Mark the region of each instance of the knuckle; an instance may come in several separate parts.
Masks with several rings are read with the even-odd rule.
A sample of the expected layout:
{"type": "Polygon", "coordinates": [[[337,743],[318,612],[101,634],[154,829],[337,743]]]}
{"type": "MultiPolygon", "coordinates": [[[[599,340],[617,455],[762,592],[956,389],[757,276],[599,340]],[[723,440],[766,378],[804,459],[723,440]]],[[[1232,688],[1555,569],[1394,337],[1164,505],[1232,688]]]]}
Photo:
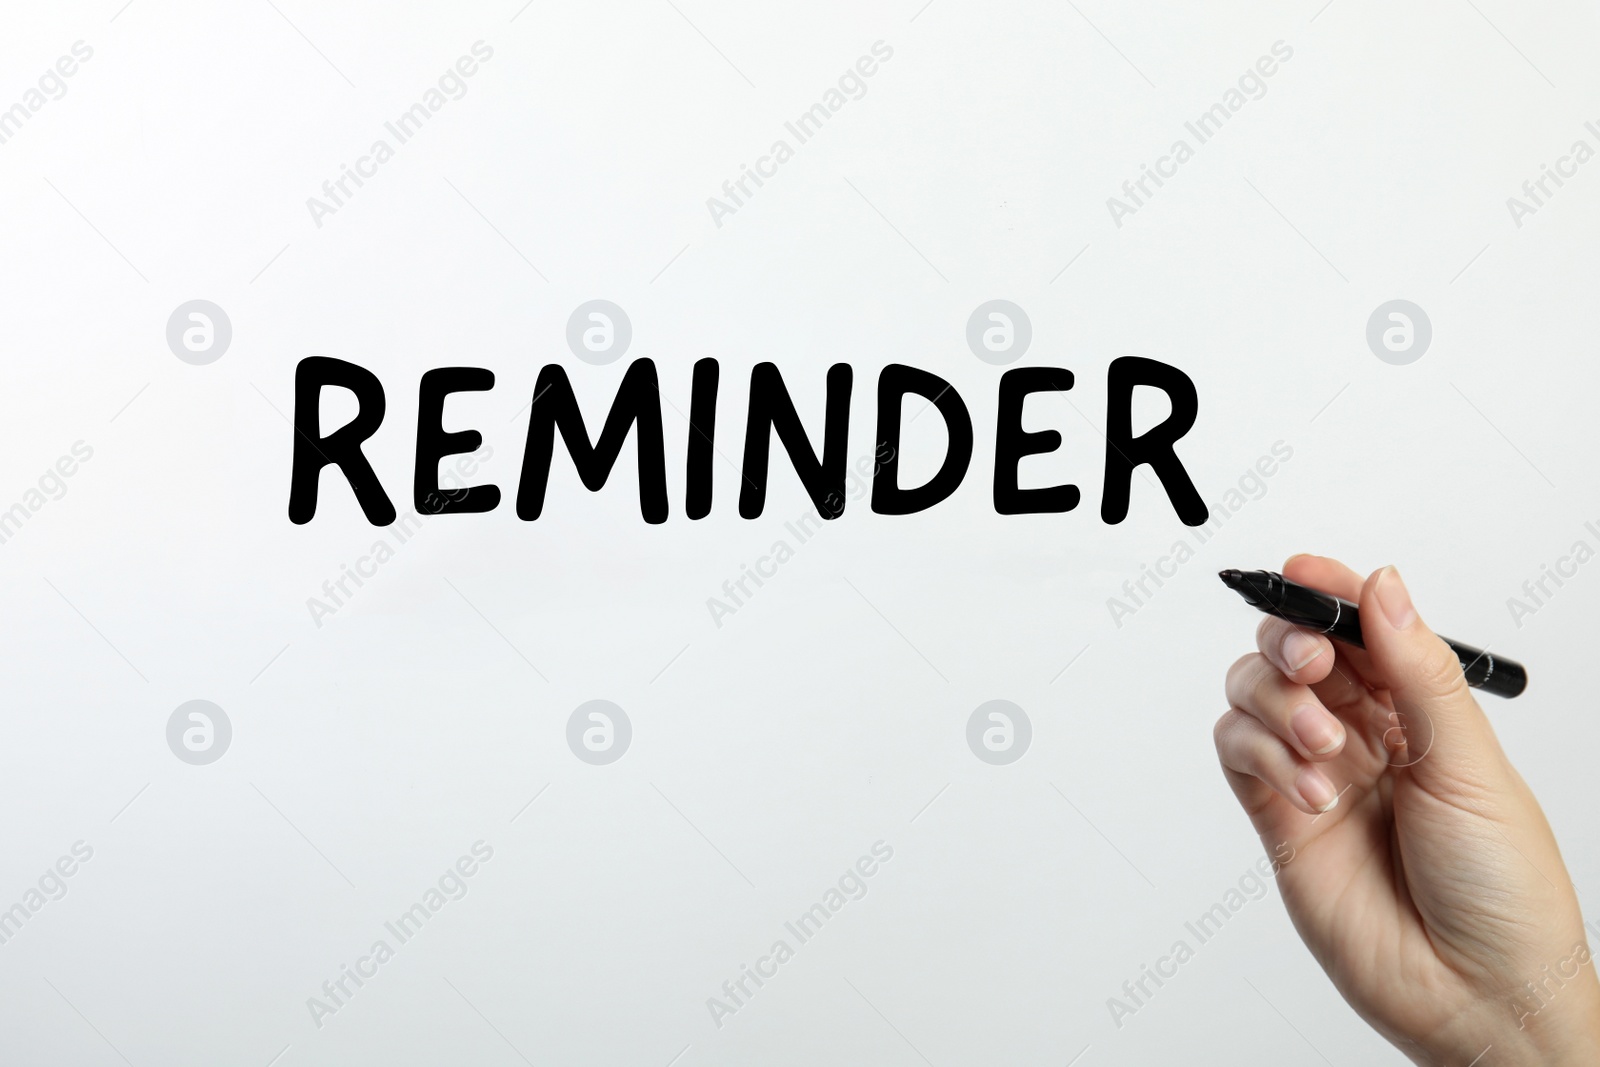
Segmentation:
{"type": "Polygon", "coordinates": [[[1465,675],[1459,659],[1442,639],[1436,639],[1434,646],[1429,648],[1426,654],[1419,657],[1413,667],[1413,678],[1425,691],[1441,695],[1452,695],[1467,690],[1465,675]]]}

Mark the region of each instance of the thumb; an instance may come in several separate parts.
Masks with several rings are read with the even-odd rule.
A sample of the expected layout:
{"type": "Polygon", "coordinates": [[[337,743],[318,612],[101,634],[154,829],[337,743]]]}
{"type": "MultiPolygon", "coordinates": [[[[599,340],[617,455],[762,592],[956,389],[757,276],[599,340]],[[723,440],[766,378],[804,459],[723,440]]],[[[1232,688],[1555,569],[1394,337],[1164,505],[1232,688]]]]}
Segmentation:
{"type": "Polygon", "coordinates": [[[1411,767],[1418,777],[1456,786],[1491,782],[1503,757],[1493,730],[1466,683],[1461,664],[1454,651],[1423,622],[1396,567],[1387,566],[1371,574],[1363,585],[1359,603],[1363,638],[1380,681],[1390,692],[1396,714],[1383,738],[1392,764],[1411,767]]]}

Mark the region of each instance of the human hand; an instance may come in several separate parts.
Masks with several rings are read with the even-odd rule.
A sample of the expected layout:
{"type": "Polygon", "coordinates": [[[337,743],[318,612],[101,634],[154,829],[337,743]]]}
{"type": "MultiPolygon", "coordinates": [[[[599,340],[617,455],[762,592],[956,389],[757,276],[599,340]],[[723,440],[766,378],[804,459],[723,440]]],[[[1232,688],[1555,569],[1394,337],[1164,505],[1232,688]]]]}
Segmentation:
{"type": "Polygon", "coordinates": [[[1261,622],[1255,652],[1236,661],[1226,677],[1229,710],[1216,723],[1215,742],[1224,773],[1270,855],[1279,859],[1279,890],[1298,932],[1341,993],[1364,1019],[1417,1063],[1433,1065],[1600,1064],[1600,990],[1586,945],[1577,898],[1551,831],[1534,796],[1508,760],[1465,681],[1456,655],[1419,618],[1398,572],[1389,566],[1365,578],[1333,559],[1299,554],[1284,564],[1285,578],[1359,603],[1365,650],[1350,648],[1271,616],[1261,622]]]}

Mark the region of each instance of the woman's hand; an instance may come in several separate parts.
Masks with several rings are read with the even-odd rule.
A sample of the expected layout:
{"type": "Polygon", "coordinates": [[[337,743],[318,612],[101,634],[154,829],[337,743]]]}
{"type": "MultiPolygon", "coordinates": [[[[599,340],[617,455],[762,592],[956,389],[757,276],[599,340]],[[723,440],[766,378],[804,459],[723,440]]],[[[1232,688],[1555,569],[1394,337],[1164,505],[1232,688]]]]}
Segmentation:
{"type": "Polygon", "coordinates": [[[1269,616],[1258,629],[1258,652],[1243,657],[1227,672],[1226,691],[1231,707],[1215,725],[1216,747],[1226,776],[1269,853],[1280,861],[1279,889],[1299,934],[1347,1001],[1376,1029],[1418,1063],[1489,1067],[1514,1064],[1600,1064],[1600,986],[1589,958],[1578,903],[1556,842],[1535,798],[1509,761],[1465,682],[1457,657],[1420,619],[1398,572],[1389,566],[1365,578],[1332,559],[1299,554],[1284,564],[1285,578],[1359,603],[1365,650],[1334,645],[1325,637],[1269,616]]]}

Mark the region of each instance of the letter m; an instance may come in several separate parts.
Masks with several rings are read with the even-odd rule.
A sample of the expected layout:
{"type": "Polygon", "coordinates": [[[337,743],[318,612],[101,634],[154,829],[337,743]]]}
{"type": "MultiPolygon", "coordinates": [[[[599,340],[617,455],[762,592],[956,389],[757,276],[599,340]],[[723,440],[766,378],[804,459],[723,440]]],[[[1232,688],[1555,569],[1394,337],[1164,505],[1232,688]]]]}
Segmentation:
{"type": "Polygon", "coordinates": [[[583,485],[593,493],[603,488],[620,455],[630,429],[637,425],[638,480],[641,515],[648,524],[662,524],[668,515],[663,432],[657,372],[651,359],[640,359],[631,364],[620,385],[597,441],[592,444],[567,374],[560,364],[545,365],[537,380],[517,497],[517,517],[529,521],[538,519],[542,512],[553,457],[555,432],[558,428],[583,485]]]}

